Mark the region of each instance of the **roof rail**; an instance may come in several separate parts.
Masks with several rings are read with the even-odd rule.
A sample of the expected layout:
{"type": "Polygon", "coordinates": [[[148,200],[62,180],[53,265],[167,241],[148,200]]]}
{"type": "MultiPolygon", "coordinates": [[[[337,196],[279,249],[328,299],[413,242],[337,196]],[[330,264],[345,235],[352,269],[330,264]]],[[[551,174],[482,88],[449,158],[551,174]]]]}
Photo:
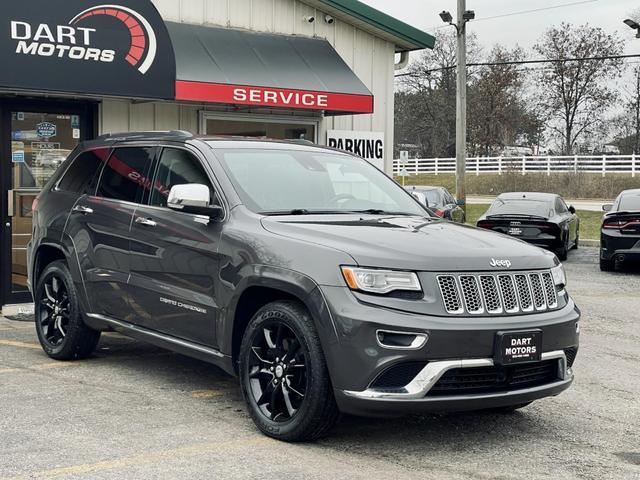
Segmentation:
{"type": "Polygon", "coordinates": [[[103,134],[95,138],[98,140],[106,140],[117,141],[141,139],[142,140],[148,140],[172,138],[178,137],[183,138],[191,138],[194,136],[191,132],[180,130],[169,130],[167,131],[151,131],[133,132],[111,133],[103,134]]]}

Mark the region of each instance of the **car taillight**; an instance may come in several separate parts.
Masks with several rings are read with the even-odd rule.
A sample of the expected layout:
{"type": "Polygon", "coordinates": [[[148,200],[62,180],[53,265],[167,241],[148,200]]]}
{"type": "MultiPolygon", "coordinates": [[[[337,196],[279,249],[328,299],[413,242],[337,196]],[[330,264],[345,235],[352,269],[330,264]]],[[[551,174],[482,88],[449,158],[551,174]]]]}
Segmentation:
{"type": "Polygon", "coordinates": [[[602,226],[603,229],[615,229],[619,230],[630,227],[635,226],[640,226],[640,220],[611,219],[609,220],[605,220],[602,226]]]}
{"type": "Polygon", "coordinates": [[[444,217],[444,210],[438,209],[440,208],[436,208],[433,210],[436,215],[441,218],[444,217]]]}
{"type": "Polygon", "coordinates": [[[482,221],[480,223],[479,221],[477,225],[479,228],[492,229],[494,225],[492,222],[482,221]]]}

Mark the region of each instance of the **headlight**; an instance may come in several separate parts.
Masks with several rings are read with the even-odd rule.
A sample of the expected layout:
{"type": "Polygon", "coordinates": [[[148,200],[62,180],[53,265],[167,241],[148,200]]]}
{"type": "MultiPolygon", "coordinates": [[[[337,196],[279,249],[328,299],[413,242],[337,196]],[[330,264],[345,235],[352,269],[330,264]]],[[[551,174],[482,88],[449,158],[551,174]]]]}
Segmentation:
{"type": "Polygon", "coordinates": [[[384,270],[377,269],[359,268],[343,266],[342,269],[343,276],[347,284],[351,289],[374,293],[383,294],[398,290],[411,291],[421,291],[421,287],[417,275],[412,272],[384,270]]]}
{"type": "Polygon", "coordinates": [[[555,285],[564,287],[567,283],[566,273],[564,268],[562,264],[552,268],[551,272],[555,285]]]}

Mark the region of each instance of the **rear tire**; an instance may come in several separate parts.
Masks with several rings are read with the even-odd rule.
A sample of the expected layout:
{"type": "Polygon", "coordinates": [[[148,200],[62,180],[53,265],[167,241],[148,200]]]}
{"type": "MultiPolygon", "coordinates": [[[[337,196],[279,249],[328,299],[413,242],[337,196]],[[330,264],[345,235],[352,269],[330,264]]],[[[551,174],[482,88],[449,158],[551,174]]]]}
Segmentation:
{"type": "Polygon", "coordinates": [[[600,258],[599,265],[600,263],[600,270],[604,272],[611,272],[615,271],[615,261],[613,260],[607,260],[600,258]]]}
{"type": "Polygon", "coordinates": [[[573,248],[573,249],[577,250],[579,247],[579,231],[576,236],[575,241],[573,248]]]}
{"type": "Polygon", "coordinates": [[[254,316],[243,335],[239,358],[239,368],[242,391],[252,418],[258,428],[266,435],[280,440],[292,442],[314,440],[326,434],[337,421],[339,414],[319,338],[310,314],[300,303],[293,301],[277,301],[264,306],[254,316]]]}
{"type": "Polygon", "coordinates": [[[48,265],[40,276],[34,295],[36,330],[41,345],[46,354],[53,359],[60,360],[82,359],[91,355],[97,346],[101,332],[89,328],[83,321],[77,293],[69,269],[64,261],[56,261],[48,265]]]}

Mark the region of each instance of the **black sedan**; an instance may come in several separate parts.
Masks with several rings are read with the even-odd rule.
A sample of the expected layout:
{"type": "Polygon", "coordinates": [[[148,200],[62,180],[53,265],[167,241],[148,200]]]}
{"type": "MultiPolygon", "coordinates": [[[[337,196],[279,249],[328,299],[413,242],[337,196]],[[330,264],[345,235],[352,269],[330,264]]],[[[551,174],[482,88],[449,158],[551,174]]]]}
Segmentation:
{"type": "Polygon", "coordinates": [[[640,260],[640,189],[622,191],[613,204],[602,206],[605,213],[601,229],[600,265],[601,271],[613,271],[617,262],[640,260]]]}
{"type": "Polygon", "coordinates": [[[451,193],[445,187],[427,186],[408,186],[404,188],[415,197],[424,205],[434,212],[437,216],[459,223],[465,223],[466,219],[464,210],[459,206],[451,193]]]}
{"type": "Polygon", "coordinates": [[[541,247],[549,249],[555,252],[560,260],[565,260],[570,248],[578,248],[579,240],[579,228],[580,222],[573,206],[568,207],[562,197],[555,194],[539,193],[515,192],[501,194],[496,198],[489,209],[478,221],[477,226],[481,228],[489,229],[518,238],[541,247]]]}

